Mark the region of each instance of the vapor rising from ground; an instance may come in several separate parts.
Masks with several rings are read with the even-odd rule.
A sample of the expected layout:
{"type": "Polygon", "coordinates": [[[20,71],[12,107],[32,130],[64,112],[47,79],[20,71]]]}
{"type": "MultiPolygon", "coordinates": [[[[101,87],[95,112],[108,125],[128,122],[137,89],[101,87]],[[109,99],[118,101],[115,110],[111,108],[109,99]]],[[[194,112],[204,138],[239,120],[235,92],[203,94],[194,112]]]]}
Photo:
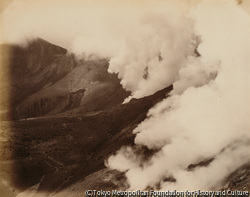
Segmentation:
{"type": "Polygon", "coordinates": [[[191,17],[194,21],[194,34],[200,36],[201,42],[198,47],[199,56],[188,56],[186,62],[178,71],[178,78],[175,82],[171,97],[166,99],[150,110],[147,119],[138,126],[134,131],[136,135],[135,141],[136,145],[158,150],[149,161],[144,162],[130,149],[123,149],[107,160],[107,166],[125,172],[131,189],[144,189],[149,186],[155,188],[157,184],[162,189],[217,189],[222,187],[227,176],[242,165],[250,162],[250,125],[249,121],[250,115],[250,92],[250,82],[249,78],[250,70],[250,41],[249,37],[250,31],[250,16],[233,1],[203,1],[193,11],[191,17]],[[208,166],[198,167],[191,170],[187,169],[190,164],[195,164],[210,158],[215,158],[208,166]],[[168,177],[175,178],[175,182],[166,181],[168,177]]]}
{"type": "Polygon", "coordinates": [[[143,160],[130,148],[123,148],[114,156],[110,157],[106,163],[109,168],[116,169],[126,172],[127,179],[131,189],[142,189],[149,187],[183,189],[214,189],[223,186],[225,178],[236,169],[246,163],[250,162],[249,150],[250,146],[250,104],[250,81],[249,77],[250,71],[250,17],[243,1],[242,6],[233,0],[179,1],[105,1],[73,1],[63,0],[59,3],[55,1],[14,1],[1,13],[2,23],[2,42],[25,44],[27,38],[40,37],[69,49],[80,56],[90,57],[92,54],[110,59],[109,72],[117,73],[124,88],[131,91],[131,97],[138,98],[152,94],[165,87],[174,84],[174,89],[169,97],[159,103],[149,111],[148,118],[133,131],[136,135],[135,142],[137,146],[144,146],[158,151],[147,161],[143,160]],[[188,166],[210,158],[215,158],[208,166],[198,167],[187,171],[188,166]],[[177,180],[172,183],[166,180],[177,180]]]}

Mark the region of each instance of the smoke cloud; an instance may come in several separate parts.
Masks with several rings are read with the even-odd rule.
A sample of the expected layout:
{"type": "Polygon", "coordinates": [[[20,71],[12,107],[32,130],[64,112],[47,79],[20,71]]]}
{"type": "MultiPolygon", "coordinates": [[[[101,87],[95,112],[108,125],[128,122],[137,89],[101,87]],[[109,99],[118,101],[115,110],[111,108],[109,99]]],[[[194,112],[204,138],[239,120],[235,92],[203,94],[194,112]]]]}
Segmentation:
{"type": "Polygon", "coordinates": [[[146,162],[139,159],[135,160],[132,152],[129,157],[129,152],[119,151],[107,161],[107,166],[113,169],[118,169],[122,165],[131,189],[143,189],[150,187],[164,189],[220,189],[223,185],[226,177],[235,170],[250,161],[250,125],[249,121],[250,115],[250,92],[250,82],[249,78],[250,70],[250,42],[249,38],[250,28],[250,16],[234,1],[203,1],[193,10],[191,16],[194,22],[194,32],[201,40],[197,50],[200,55],[188,57],[186,63],[178,71],[178,77],[174,83],[174,89],[169,97],[162,101],[149,111],[148,118],[133,131],[136,135],[135,142],[136,146],[143,146],[158,151],[146,162]],[[197,164],[210,158],[214,159],[206,166],[199,166],[193,169],[188,169],[189,164],[197,164]],[[118,163],[120,158],[126,158],[128,162],[118,163]]]}
{"type": "Polygon", "coordinates": [[[178,74],[178,70],[186,64],[187,58],[190,55],[194,53],[196,42],[192,29],[192,23],[187,18],[183,17],[183,12],[180,11],[172,5],[171,10],[165,9],[165,13],[160,15],[153,13],[144,18],[137,31],[134,32],[126,39],[123,47],[118,55],[110,60],[109,72],[116,72],[121,79],[121,83],[125,89],[132,91],[132,97],[138,98],[149,95],[159,90],[172,84],[175,80],[178,74]]]}

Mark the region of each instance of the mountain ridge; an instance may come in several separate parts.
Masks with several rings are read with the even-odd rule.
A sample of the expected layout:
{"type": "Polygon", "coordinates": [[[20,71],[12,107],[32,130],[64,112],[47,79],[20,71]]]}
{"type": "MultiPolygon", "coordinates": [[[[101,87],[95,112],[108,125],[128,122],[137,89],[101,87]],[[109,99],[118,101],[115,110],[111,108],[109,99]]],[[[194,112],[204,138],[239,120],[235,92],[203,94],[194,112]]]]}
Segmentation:
{"type": "Polygon", "coordinates": [[[102,59],[94,59],[88,60],[76,58],[75,54],[70,53],[64,48],[54,45],[42,39],[39,38],[28,42],[27,46],[23,47],[12,45],[4,45],[3,52],[1,56],[5,63],[2,67],[2,71],[3,81],[8,82],[1,85],[2,97],[8,97],[1,102],[1,111],[8,110],[7,115],[4,115],[4,119],[20,119],[55,114],[59,113],[66,110],[66,106],[70,105],[70,102],[75,101],[70,99],[72,94],[80,90],[86,90],[77,104],[72,104],[70,109],[74,108],[83,107],[90,108],[85,111],[94,110],[100,110],[105,105],[122,102],[130,93],[124,90],[121,86],[117,75],[108,73],[108,60],[102,59]],[[107,103],[102,106],[95,106],[91,104],[91,99],[96,97],[96,91],[107,97],[107,103]],[[120,92],[118,98],[108,99],[116,91],[120,92]]]}

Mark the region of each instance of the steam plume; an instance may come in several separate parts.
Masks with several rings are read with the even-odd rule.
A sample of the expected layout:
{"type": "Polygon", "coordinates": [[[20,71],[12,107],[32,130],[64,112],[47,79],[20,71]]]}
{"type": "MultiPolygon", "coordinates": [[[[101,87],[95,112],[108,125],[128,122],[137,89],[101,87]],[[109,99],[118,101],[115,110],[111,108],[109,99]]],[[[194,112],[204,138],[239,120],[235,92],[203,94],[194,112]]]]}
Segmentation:
{"type": "Polygon", "coordinates": [[[194,33],[202,39],[198,47],[199,56],[189,56],[185,65],[178,70],[178,78],[174,84],[174,89],[170,97],[164,100],[149,111],[147,119],[139,125],[134,131],[136,135],[135,142],[136,146],[145,146],[151,149],[158,150],[149,161],[144,162],[139,159],[132,159],[128,152],[120,151],[114,156],[110,157],[106,164],[111,168],[118,169],[120,158],[126,158],[128,166],[123,166],[123,170],[126,174],[131,189],[144,189],[150,186],[154,188],[158,185],[162,189],[217,189],[223,186],[225,178],[236,169],[246,163],[250,162],[250,125],[249,121],[250,115],[250,92],[250,82],[249,78],[250,70],[250,42],[249,38],[250,28],[250,16],[233,1],[202,1],[192,13],[192,17],[194,21],[194,33]],[[188,171],[188,165],[198,163],[210,158],[215,158],[206,166],[200,166],[188,171]],[[169,177],[175,178],[176,182],[169,182],[169,177]]]}

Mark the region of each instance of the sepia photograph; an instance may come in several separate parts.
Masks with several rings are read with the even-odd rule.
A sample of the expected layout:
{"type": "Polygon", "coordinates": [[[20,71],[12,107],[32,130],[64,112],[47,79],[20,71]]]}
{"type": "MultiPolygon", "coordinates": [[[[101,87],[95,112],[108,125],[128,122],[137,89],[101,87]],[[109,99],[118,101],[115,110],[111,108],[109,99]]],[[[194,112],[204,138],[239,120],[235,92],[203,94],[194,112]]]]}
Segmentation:
{"type": "Polygon", "coordinates": [[[0,0],[0,197],[159,197],[249,197],[250,189],[250,0],[0,0]]]}

